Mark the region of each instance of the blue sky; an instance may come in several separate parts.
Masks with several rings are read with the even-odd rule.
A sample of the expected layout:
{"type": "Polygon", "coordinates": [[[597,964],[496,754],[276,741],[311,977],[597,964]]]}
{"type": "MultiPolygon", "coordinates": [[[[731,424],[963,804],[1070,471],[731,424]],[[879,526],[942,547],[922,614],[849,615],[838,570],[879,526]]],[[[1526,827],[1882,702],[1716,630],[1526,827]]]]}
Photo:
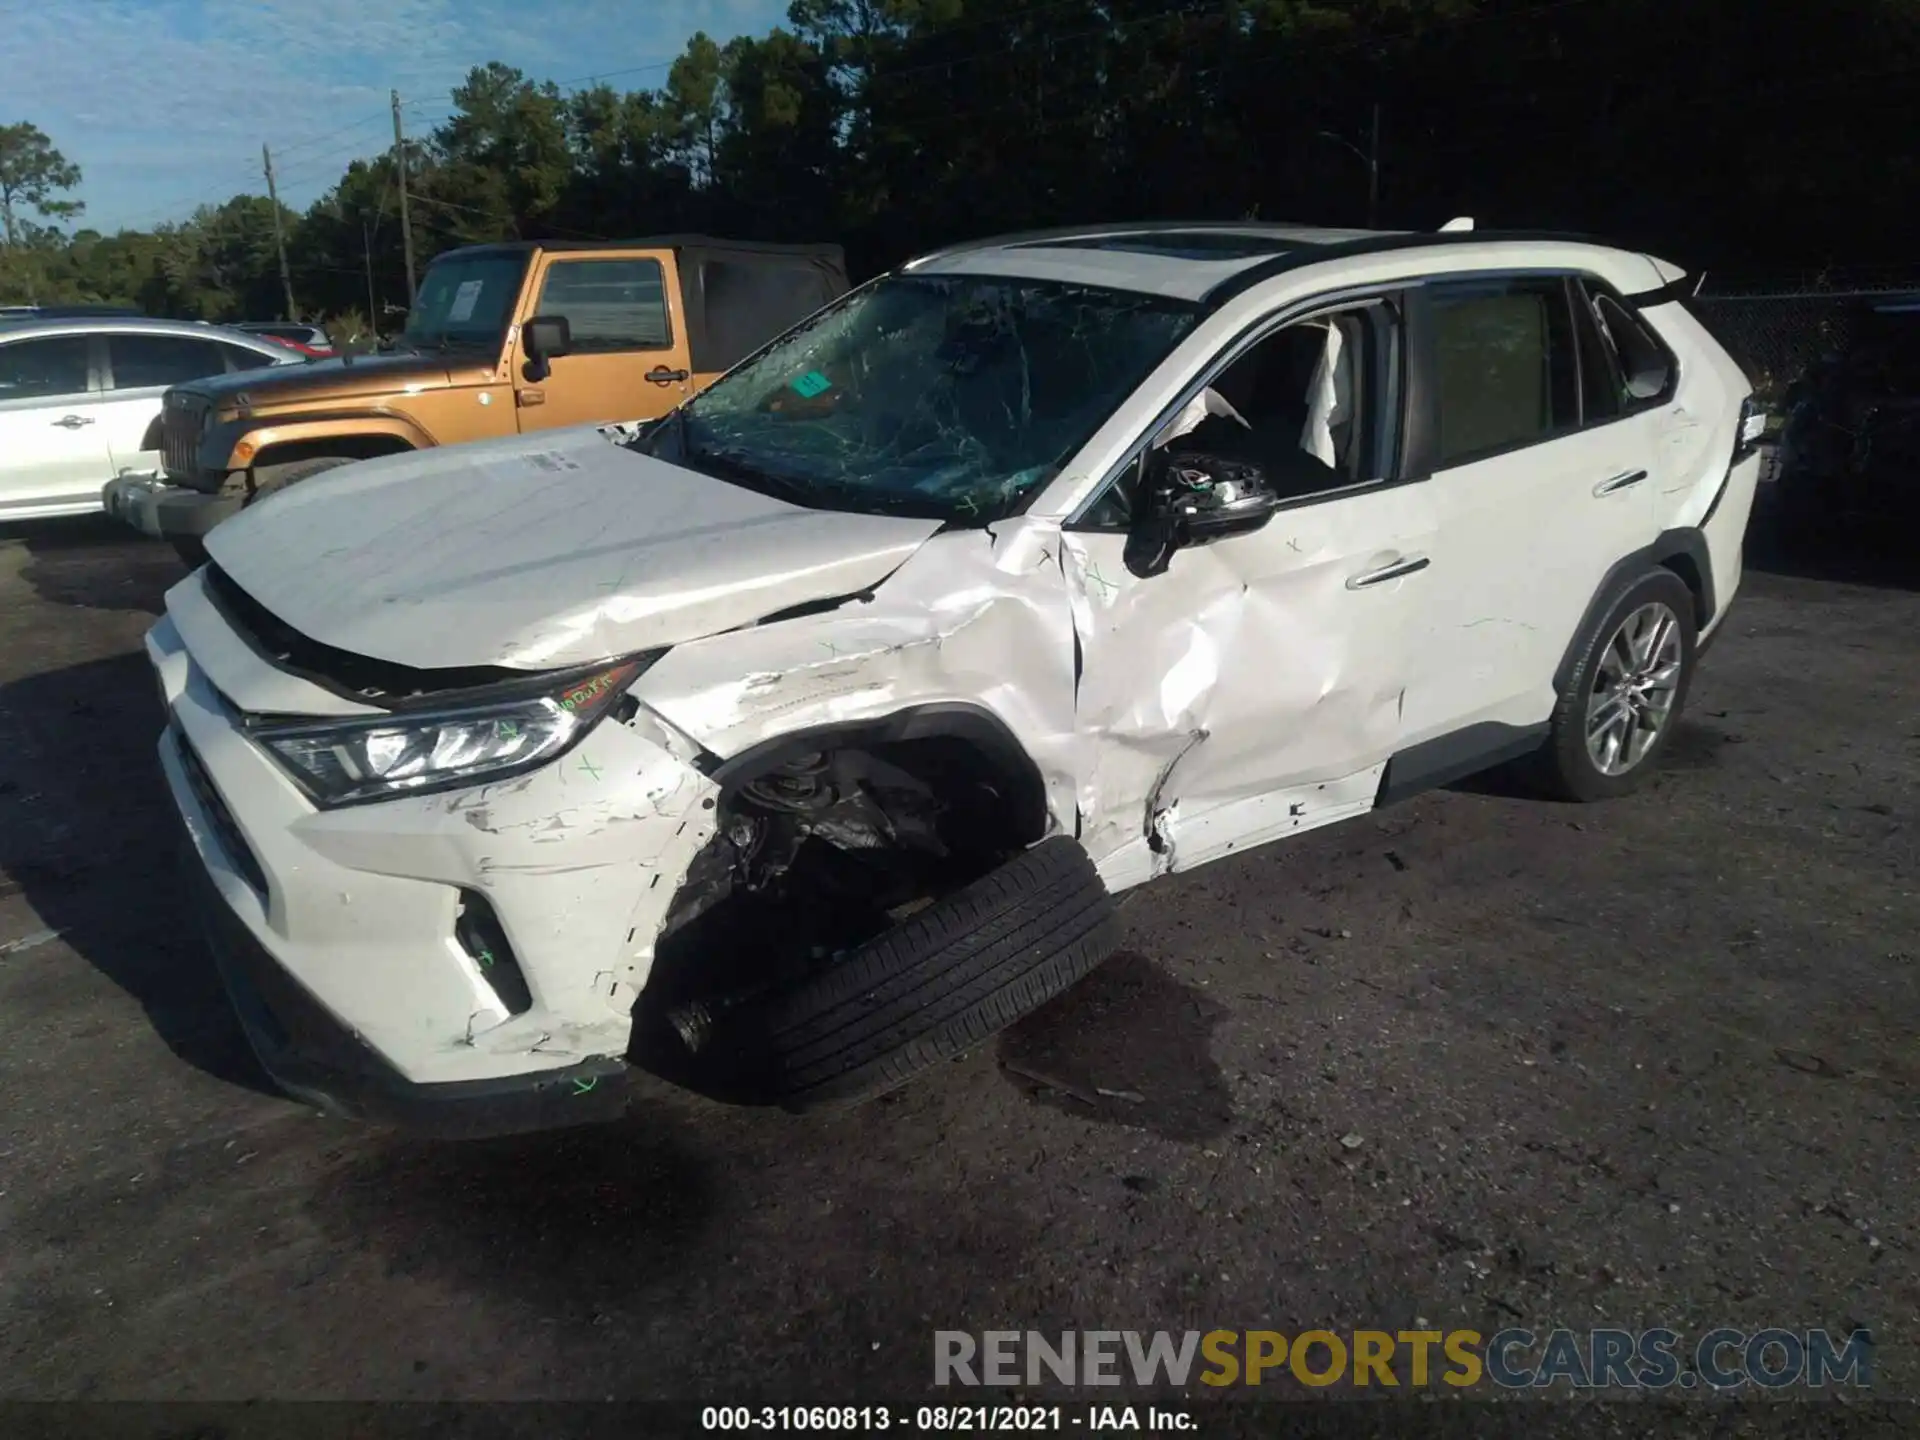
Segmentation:
{"type": "Polygon", "coordinates": [[[423,132],[445,114],[447,92],[474,65],[497,59],[539,78],[576,82],[597,75],[630,89],[656,86],[690,34],[702,29],[719,40],[784,24],[785,0],[251,0],[0,0],[0,123],[34,122],[83,170],[84,224],[106,231],[184,218],[197,204],[262,189],[259,146],[271,143],[285,201],[301,209],[331,184],[347,161],[391,142],[388,90],[401,90],[408,130],[423,132]]]}

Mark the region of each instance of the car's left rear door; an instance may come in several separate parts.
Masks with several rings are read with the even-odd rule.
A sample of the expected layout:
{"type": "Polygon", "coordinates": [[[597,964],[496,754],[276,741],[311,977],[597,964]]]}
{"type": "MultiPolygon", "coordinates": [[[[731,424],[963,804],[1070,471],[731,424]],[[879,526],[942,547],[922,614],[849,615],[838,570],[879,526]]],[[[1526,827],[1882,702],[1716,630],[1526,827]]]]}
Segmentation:
{"type": "Polygon", "coordinates": [[[1405,740],[1409,747],[1437,743],[1425,756],[1488,759],[1527,743],[1553,710],[1557,670],[1585,613],[1615,563],[1653,540],[1658,456],[1653,425],[1622,414],[1588,336],[1577,322],[1572,278],[1556,273],[1519,273],[1436,281],[1420,287],[1410,307],[1411,343],[1421,403],[1410,421],[1410,464],[1426,475],[1448,559],[1422,614],[1416,671],[1406,693],[1405,740]]]}

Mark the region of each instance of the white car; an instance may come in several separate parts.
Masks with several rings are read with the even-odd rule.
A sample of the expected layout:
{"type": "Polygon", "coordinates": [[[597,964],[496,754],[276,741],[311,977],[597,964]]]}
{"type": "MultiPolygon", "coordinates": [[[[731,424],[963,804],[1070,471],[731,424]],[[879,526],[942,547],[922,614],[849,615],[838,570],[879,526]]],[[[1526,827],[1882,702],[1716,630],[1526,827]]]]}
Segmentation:
{"type": "Polygon", "coordinates": [[[654,426],[571,429],[357,463],[292,488],[213,531],[210,564],[176,586],[147,642],[171,714],[159,755],[186,826],[211,941],[260,1058],[288,1089],[329,1110],[465,1133],[600,1119],[622,1108],[632,1063],[730,1098],[805,1105],[874,1093],[974,1044],[1076,981],[1117,944],[1116,892],[1367,811],[1503,761],[1525,760],[1548,789],[1581,801],[1625,794],[1655,762],[1739,583],[1761,425],[1741,370],[1677,300],[1675,266],[1596,243],[1492,233],[1376,234],[1243,225],[1118,227],[1013,237],[927,255],[835,301],[654,426]]]}
{"type": "Polygon", "coordinates": [[[301,362],[307,357],[271,339],[198,323],[115,316],[75,314],[57,318],[0,319],[0,520],[27,520],[101,511],[103,486],[124,470],[156,466],[161,462],[152,428],[160,416],[162,395],[171,385],[215,374],[301,362]]]}

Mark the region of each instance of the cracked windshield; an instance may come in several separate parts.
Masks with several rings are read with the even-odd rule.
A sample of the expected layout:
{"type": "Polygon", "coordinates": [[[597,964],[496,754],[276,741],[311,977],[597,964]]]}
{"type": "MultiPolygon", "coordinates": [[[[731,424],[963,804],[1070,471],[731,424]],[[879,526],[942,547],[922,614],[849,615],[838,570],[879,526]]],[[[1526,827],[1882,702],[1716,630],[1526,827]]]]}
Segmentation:
{"type": "Polygon", "coordinates": [[[859,292],[689,403],[646,444],[661,457],[815,508],[907,514],[982,524],[1015,512],[1031,492],[1046,482],[1195,323],[1195,310],[1181,303],[1078,286],[997,277],[893,276],[859,292]]]}

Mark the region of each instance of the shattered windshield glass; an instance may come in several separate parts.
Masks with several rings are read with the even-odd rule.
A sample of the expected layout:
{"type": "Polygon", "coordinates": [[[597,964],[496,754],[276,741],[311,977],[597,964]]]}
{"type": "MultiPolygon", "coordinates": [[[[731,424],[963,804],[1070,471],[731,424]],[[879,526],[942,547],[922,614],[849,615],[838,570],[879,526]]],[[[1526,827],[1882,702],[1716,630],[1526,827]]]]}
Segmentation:
{"type": "Polygon", "coordinates": [[[1195,323],[1198,311],[1185,303],[1103,289],[1002,277],[900,275],[861,289],[687,403],[645,442],[661,458],[815,508],[908,514],[964,523],[1003,518],[1056,472],[1195,323]]]}

